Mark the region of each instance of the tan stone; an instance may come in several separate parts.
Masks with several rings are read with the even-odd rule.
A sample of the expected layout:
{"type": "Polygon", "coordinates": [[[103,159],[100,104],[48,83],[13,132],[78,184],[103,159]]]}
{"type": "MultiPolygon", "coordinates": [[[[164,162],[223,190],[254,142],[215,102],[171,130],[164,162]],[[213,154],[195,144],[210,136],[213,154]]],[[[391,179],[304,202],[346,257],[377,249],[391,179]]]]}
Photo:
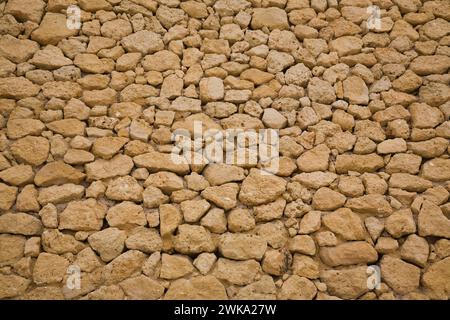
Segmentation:
{"type": "Polygon", "coordinates": [[[323,262],[330,266],[350,265],[354,264],[363,263],[371,263],[377,261],[378,255],[375,249],[368,243],[364,241],[353,241],[351,242],[347,242],[334,247],[322,247],[319,253],[321,258],[323,262]]]}
{"type": "Polygon", "coordinates": [[[217,300],[225,300],[228,298],[224,287],[216,277],[210,275],[202,276],[194,277],[190,279],[180,279],[172,282],[166,293],[164,297],[165,300],[206,300],[210,299],[217,300]]]}
{"type": "Polygon", "coordinates": [[[382,279],[396,292],[400,294],[406,294],[413,291],[419,287],[420,275],[420,269],[417,267],[405,262],[400,259],[385,255],[382,259],[380,263],[381,275],[382,279]]]}
{"type": "Polygon", "coordinates": [[[261,171],[255,169],[251,169],[249,175],[245,179],[242,184],[241,190],[239,194],[239,200],[245,204],[255,205],[259,205],[268,203],[273,201],[285,191],[286,185],[286,181],[283,179],[261,171]]]}

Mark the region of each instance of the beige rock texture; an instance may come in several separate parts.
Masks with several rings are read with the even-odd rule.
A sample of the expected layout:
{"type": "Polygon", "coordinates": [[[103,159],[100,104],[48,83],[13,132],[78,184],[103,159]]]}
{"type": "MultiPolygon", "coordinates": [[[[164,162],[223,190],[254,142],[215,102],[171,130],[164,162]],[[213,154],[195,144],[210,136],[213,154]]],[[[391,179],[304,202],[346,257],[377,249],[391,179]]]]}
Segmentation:
{"type": "Polygon", "coordinates": [[[450,4],[444,0],[260,0],[0,0],[0,299],[164,300],[183,299],[278,299],[286,300],[428,299],[450,300],[450,4]],[[229,159],[218,159],[200,152],[223,140],[230,131],[257,132],[268,128],[277,133],[278,141],[254,141],[248,134],[229,159]],[[211,135],[185,155],[178,134],[195,140],[194,127],[211,135]],[[257,144],[276,148],[279,157],[258,154],[257,163],[250,162],[252,148],[257,144]],[[68,23],[67,10],[70,5],[80,7],[80,27],[68,23]],[[381,26],[370,24],[367,7],[373,5],[380,7],[381,26]],[[70,274],[79,269],[81,286],[71,290],[70,274]],[[276,170],[268,172],[269,165],[278,163],[276,170]],[[239,160],[241,150],[246,161],[239,160]]]}

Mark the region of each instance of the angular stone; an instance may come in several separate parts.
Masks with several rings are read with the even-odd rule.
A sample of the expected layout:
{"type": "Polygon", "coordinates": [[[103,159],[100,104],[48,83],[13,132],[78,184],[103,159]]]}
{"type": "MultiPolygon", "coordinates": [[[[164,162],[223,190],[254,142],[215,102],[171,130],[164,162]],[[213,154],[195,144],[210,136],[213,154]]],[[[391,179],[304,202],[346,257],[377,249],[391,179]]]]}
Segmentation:
{"type": "Polygon", "coordinates": [[[266,27],[270,30],[278,29],[282,30],[284,29],[288,29],[289,25],[286,12],[280,8],[272,7],[267,8],[256,8],[253,13],[251,24],[252,29],[256,30],[257,29],[261,29],[262,27],[266,27]]]}
{"type": "Polygon", "coordinates": [[[34,181],[37,186],[42,186],[44,187],[54,185],[59,185],[68,183],[79,184],[84,180],[85,174],[77,170],[71,166],[66,164],[61,161],[55,161],[45,165],[37,172],[35,176],[34,181]]]}
{"type": "Polygon", "coordinates": [[[384,167],[384,163],[383,158],[378,155],[374,154],[364,155],[357,155],[353,154],[351,155],[343,154],[337,156],[335,166],[337,173],[346,173],[349,171],[356,171],[361,173],[368,172],[374,172],[383,167],[384,167]]]}
{"type": "Polygon", "coordinates": [[[0,36],[0,56],[6,58],[12,62],[17,64],[22,63],[28,60],[32,57],[35,52],[39,50],[39,46],[36,42],[26,39],[18,39],[8,34],[0,36]]]}
{"type": "Polygon", "coordinates": [[[364,213],[372,214],[380,216],[389,216],[392,212],[392,208],[383,195],[379,194],[370,194],[360,197],[356,198],[348,199],[345,206],[357,212],[364,213]]]}
{"type": "Polygon", "coordinates": [[[130,228],[136,226],[143,226],[147,224],[147,221],[144,213],[144,209],[141,206],[129,201],[124,201],[108,209],[106,217],[108,224],[112,227],[116,227],[121,229],[125,229],[130,228]]]}
{"type": "Polygon", "coordinates": [[[142,60],[142,64],[143,68],[147,71],[154,71],[163,72],[169,70],[175,70],[180,69],[180,58],[174,53],[170,51],[166,50],[162,50],[150,55],[145,56],[142,60]]]}
{"type": "Polygon", "coordinates": [[[69,184],[65,184],[58,186],[52,186],[45,188],[40,188],[39,193],[38,200],[40,204],[44,206],[49,203],[55,204],[65,203],[74,200],[80,200],[84,193],[85,188],[81,185],[76,185],[71,183],[69,184]]]}
{"type": "Polygon", "coordinates": [[[327,291],[331,294],[343,299],[355,299],[362,295],[369,290],[367,284],[367,267],[363,266],[353,268],[338,270],[325,270],[320,273],[320,278],[327,286],[327,291]]]}
{"type": "Polygon", "coordinates": [[[67,268],[69,267],[69,261],[62,257],[57,255],[46,253],[41,253],[38,257],[35,264],[33,271],[33,280],[36,284],[40,285],[45,284],[60,283],[67,272],[67,268]]]}
{"type": "Polygon", "coordinates": [[[188,257],[181,255],[175,255],[177,254],[172,255],[163,253],[161,259],[161,267],[160,276],[161,278],[171,280],[186,276],[194,271],[194,267],[191,261],[188,257]]]}
{"type": "Polygon", "coordinates": [[[450,256],[431,265],[423,275],[422,279],[422,283],[426,289],[427,289],[434,299],[448,299],[450,296],[450,256]]]}
{"type": "Polygon", "coordinates": [[[202,197],[210,201],[219,207],[227,210],[235,207],[237,203],[237,197],[239,190],[239,186],[235,183],[227,183],[220,186],[213,186],[207,188],[201,193],[202,197]]]}
{"type": "Polygon", "coordinates": [[[163,296],[164,291],[164,287],[155,280],[142,275],[135,277],[126,279],[118,284],[123,290],[128,298],[134,300],[156,300],[163,296]]]}
{"type": "Polygon", "coordinates": [[[313,282],[304,277],[300,277],[296,275],[292,275],[282,284],[281,290],[278,296],[278,299],[287,300],[311,300],[315,297],[317,293],[317,289],[313,282]]]}
{"type": "Polygon", "coordinates": [[[332,231],[342,237],[346,240],[365,240],[367,235],[362,221],[358,214],[356,214],[349,209],[345,208],[341,208],[331,213],[324,215],[322,219],[325,226],[332,231]]]}
{"type": "Polygon", "coordinates": [[[61,40],[68,37],[76,35],[79,31],[76,29],[68,29],[66,24],[67,19],[66,15],[57,13],[47,12],[43,18],[38,28],[34,30],[31,34],[31,39],[38,42],[39,44],[44,45],[48,44],[55,45],[61,40]]]}
{"type": "Polygon", "coordinates": [[[210,275],[202,276],[195,277],[188,279],[180,279],[172,282],[166,293],[164,297],[165,300],[210,300],[208,299],[217,300],[224,300],[228,299],[224,286],[215,277],[210,275]]]}
{"type": "Polygon", "coordinates": [[[129,156],[118,154],[109,160],[99,159],[85,165],[85,170],[88,180],[99,180],[121,176],[128,175],[133,167],[133,160],[129,156]]]}
{"type": "Polygon", "coordinates": [[[238,261],[228,260],[230,259],[219,258],[216,264],[212,274],[220,280],[236,285],[246,285],[254,281],[256,276],[261,269],[261,268],[258,262],[254,260],[238,261]]]}
{"type": "Polygon", "coordinates": [[[242,181],[245,177],[244,173],[244,169],[240,167],[226,164],[212,163],[207,166],[203,171],[202,174],[208,181],[212,186],[221,185],[230,182],[242,181]]]}
{"type": "Polygon", "coordinates": [[[320,210],[334,210],[344,205],[346,201],[346,197],[338,192],[334,191],[331,188],[323,187],[316,191],[313,197],[312,201],[312,205],[315,209],[320,210]]]}
{"type": "Polygon", "coordinates": [[[95,199],[83,200],[70,202],[64,210],[59,214],[59,229],[63,231],[65,229],[79,231],[92,231],[101,230],[103,223],[103,219],[106,213],[106,206],[97,202],[95,199]]]}
{"type": "Polygon", "coordinates": [[[105,196],[109,199],[119,201],[133,201],[138,202],[142,201],[143,187],[138,183],[136,179],[130,176],[125,176],[116,178],[111,182],[110,182],[106,191],[105,196]]]}
{"type": "Polygon", "coordinates": [[[144,253],[136,250],[128,250],[113,260],[104,267],[102,271],[102,275],[106,285],[117,283],[140,273],[143,265],[147,257],[144,253]]]}
{"type": "Polygon", "coordinates": [[[91,234],[88,238],[89,245],[98,253],[103,261],[108,262],[112,260],[121,254],[123,250],[126,237],[126,233],[116,228],[108,228],[101,231],[91,234]]]}
{"type": "Polygon", "coordinates": [[[16,262],[23,257],[24,253],[25,244],[26,240],[25,237],[5,234],[0,234],[0,267],[11,265],[16,262]]]}
{"type": "Polygon", "coordinates": [[[38,166],[46,161],[48,157],[50,146],[48,140],[42,137],[27,136],[14,142],[11,146],[11,151],[14,156],[19,162],[24,163],[30,164],[34,166],[38,166]]]}
{"type": "Polygon", "coordinates": [[[330,150],[325,144],[321,144],[307,151],[301,155],[297,160],[297,165],[299,169],[304,172],[322,171],[326,171],[328,169],[328,165],[330,150]]]}
{"type": "Polygon", "coordinates": [[[418,232],[420,236],[432,236],[450,238],[450,220],[443,213],[440,207],[428,200],[425,200],[423,203],[418,216],[418,232]]]}
{"type": "Polygon", "coordinates": [[[38,235],[42,233],[43,226],[40,220],[31,215],[18,212],[20,213],[5,213],[0,216],[0,233],[7,233],[25,235],[29,236],[34,235],[38,235]]]}
{"type": "Polygon", "coordinates": [[[244,234],[234,233],[226,233],[221,235],[218,247],[222,255],[227,258],[237,260],[243,260],[252,259],[261,260],[265,252],[267,247],[267,243],[262,237],[255,235],[244,234]]]}
{"type": "Polygon", "coordinates": [[[430,160],[423,164],[422,169],[421,176],[426,179],[437,182],[450,180],[450,159],[438,158],[430,160]]]}
{"type": "Polygon", "coordinates": [[[334,267],[344,265],[350,265],[362,263],[371,263],[377,261],[378,257],[377,251],[368,243],[364,241],[353,241],[341,244],[334,247],[322,247],[320,250],[320,257],[324,263],[330,266],[334,267]]]}
{"type": "Polygon", "coordinates": [[[122,39],[121,43],[125,49],[129,52],[140,52],[144,55],[159,51],[164,49],[164,45],[160,36],[152,31],[142,30],[127,36],[122,39]]]}
{"type": "Polygon", "coordinates": [[[125,244],[126,244],[127,248],[132,249],[138,250],[147,253],[151,253],[156,252],[161,250],[162,246],[162,240],[160,236],[158,231],[154,229],[142,227],[138,227],[133,229],[126,240],[125,244]]]}
{"type": "Polygon", "coordinates": [[[200,82],[199,86],[200,94],[200,98],[202,102],[208,102],[217,101],[223,99],[224,95],[224,87],[223,82],[220,78],[214,77],[210,77],[208,78],[203,78],[200,82]]]}
{"type": "Polygon", "coordinates": [[[262,171],[255,169],[251,169],[249,175],[245,179],[242,184],[241,190],[239,194],[239,200],[245,204],[252,205],[259,205],[268,203],[273,201],[277,199],[286,189],[286,181],[279,177],[269,174],[267,174],[262,171]]]}
{"type": "Polygon", "coordinates": [[[186,159],[176,154],[169,154],[156,152],[152,152],[139,155],[133,158],[134,163],[139,167],[144,167],[148,169],[152,172],[161,171],[170,171],[179,174],[184,175],[188,173],[190,169],[186,159]]]}
{"type": "Polygon", "coordinates": [[[415,290],[419,287],[420,277],[420,269],[415,266],[405,262],[400,259],[385,255],[382,259],[380,263],[381,275],[382,279],[396,292],[400,294],[406,294],[415,290]]]}
{"type": "MultiPolygon", "coordinates": [[[[6,98],[21,99],[35,96],[40,92],[40,87],[34,84],[26,78],[22,77],[16,77],[10,78],[0,78],[0,98],[6,98]]],[[[22,120],[18,119],[16,120],[22,120]]]]}
{"type": "Polygon", "coordinates": [[[204,227],[200,226],[190,225],[186,224],[178,225],[178,234],[174,238],[173,242],[175,250],[183,254],[197,254],[203,252],[213,252],[216,247],[212,240],[211,235],[204,227]]]}
{"type": "Polygon", "coordinates": [[[31,281],[23,277],[11,274],[12,275],[6,275],[0,274],[0,299],[10,298],[18,296],[24,294],[27,289],[31,282],[31,281]]]}

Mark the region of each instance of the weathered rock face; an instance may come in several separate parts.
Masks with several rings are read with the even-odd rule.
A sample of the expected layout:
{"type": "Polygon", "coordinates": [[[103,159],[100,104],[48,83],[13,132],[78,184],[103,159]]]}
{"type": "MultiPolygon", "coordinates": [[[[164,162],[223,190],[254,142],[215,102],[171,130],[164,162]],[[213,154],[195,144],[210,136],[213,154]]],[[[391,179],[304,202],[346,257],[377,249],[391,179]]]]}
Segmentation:
{"type": "Polygon", "coordinates": [[[450,98],[449,1],[280,0],[276,1],[221,0],[209,1],[189,0],[0,0],[0,299],[400,299],[450,299],[450,98]],[[369,25],[367,6],[378,5],[382,11],[380,28],[369,25]],[[81,289],[69,289],[67,279],[77,266],[81,272],[81,289]],[[81,10],[80,24],[70,20],[68,7],[75,5],[81,10]],[[380,285],[372,282],[380,276],[380,285]]]}

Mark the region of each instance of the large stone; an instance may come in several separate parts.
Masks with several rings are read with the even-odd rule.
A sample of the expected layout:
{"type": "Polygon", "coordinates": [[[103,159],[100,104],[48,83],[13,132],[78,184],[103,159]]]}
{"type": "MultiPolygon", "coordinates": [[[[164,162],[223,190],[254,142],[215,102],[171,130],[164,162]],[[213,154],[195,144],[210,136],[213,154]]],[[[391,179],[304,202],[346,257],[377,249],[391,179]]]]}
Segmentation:
{"type": "Polygon", "coordinates": [[[34,181],[37,186],[44,186],[59,185],[68,183],[79,184],[84,180],[85,174],[79,171],[71,166],[66,164],[61,161],[55,161],[45,165],[37,172],[35,176],[34,181]]]}
{"type": "Polygon", "coordinates": [[[361,173],[368,172],[374,172],[384,166],[383,158],[376,154],[362,155],[351,155],[343,154],[337,156],[335,165],[337,173],[346,173],[349,171],[356,171],[361,173]]]}
{"type": "Polygon", "coordinates": [[[117,283],[140,273],[143,265],[147,257],[144,253],[136,250],[128,250],[110,262],[102,270],[102,275],[106,285],[117,283]]]}
{"type": "Polygon", "coordinates": [[[156,152],[152,152],[139,155],[133,158],[134,163],[139,167],[144,167],[152,172],[163,171],[168,171],[183,175],[187,174],[189,171],[189,166],[186,159],[176,154],[169,154],[156,152]]]}
{"type": "Polygon", "coordinates": [[[103,219],[106,213],[106,206],[97,202],[95,199],[88,199],[86,200],[76,201],[70,202],[64,210],[59,214],[59,229],[63,231],[65,229],[79,231],[92,231],[101,230],[103,223],[103,219]]]}
{"type": "Polygon", "coordinates": [[[234,285],[246,285],[254,281],[258,273],[262,269],[258,262],[254,260],[238,261],[228,260],[230,259],[219,258],[216,264],[212,274],[220,280],[227,282],[234,285]]]}
{"type": "Polygon", "coordinates": [[[379,194],[369,194],[364,196],[356,198],[348,199],[345,206],[353,210],[361,213],[365,213],[372,214],[380,216],[389,216],[392,212],[392,208],[388,201],[387,201],[383,195],[379,194]]]}
{"type": "Polygon", "coordinates": [[[123,228],[126,229],[130,227],[138,226],[142,226],[146,225],[147,221],[144,213],[144,209],[141,206],[129,201],[124,201],[110,208],[109,209],[106,216],[106,220],[111,227],[123,228]]]}
{"type": "Polygon", "coordinates": [[[192,262],[188,257],[181,255],[172,255],[163,253],[161,259],[161,265],[160,278],[167,279],[171,280],[179,278],[187,275],[193,272],[194,268],[192,262]]]}
{"type": "Polygon", "coordinates": [[[450,256],[431,265],[423,275],[422,279],[422,283],[427,290],[434,299],[440,299],[445,300],[449,299],[450,295],[450,256]]]}
{"type": "Polygon", "coordinates": [[[396,292],[400,294],[406,294],[415,290],[419,287],[420,275],[420,269],[413,265],[405,262],[400,259],[385,255],[382,259],[380,263],[381,274],[381,278],[396,292]]]}
{"type": "Polygon", "coordinates": [[[117,201],[133,201],[138,202],[142,201],[142,194],[144,190],[142,186],[138,183],[136,179],[130,176],[125,176],[116,178],[109,184],[107,189],[104,195],[109,199],[117,201]]]}
{"type": "Polygon", "coordinates": [[[53,254],[45,253],[41,253],[38,257],[35,264],[33,271],[33,281],[39,285],[56,283],[60,283],[67,272],[69,265],[69,261],[63,257],[53,254]]]}
{"type": "Polygon", "coordinates": [[[16,262],[23,257],[24,253],[25,244],[26,240],[25,237],[5,234],[0,234],[0,267],[11,265],[16,262]]]}
{"type": "Polygon", "coordinates": [[[125,155],[119,154],[109,160],[99,159],[85,165],[85,170],[88,180],[98,180],[116,177],[117,176],[121,176],[128,175],[133,167],[134,163],[131,157],[125,155]]]}
{"type": "Polygon", "coordinates": [[[170,51],[166,50],[162,50],[150,55],[145,56],[142,60],[142,65],[146,71],[156,71],[161,72],[169,70],[176,70],[180,68],[180,58],[174,53],[170,51]]]}
{"type": "Polygon", "coordinates": [[[121,254],[123,250],[126,237],[126,233],[116,228],[108,228],[101,231],[91,234],[88,239],[89,244],[94,250],[98,252],[100,256],[103,261],[108,262],[112,260],[121,254]]]}
{"type": "Polygon", "coordinates": [[[26,39],[19,39],[15,38],[10,35],[2,35],[0,38],[0,56],[6,58],[14,63],[22,63],[26,61],[32,57],[34,53],[39,50],[39,46],[36,42],[26,39]]]}
{"type": "Polygon", "coordinates": [[[312,205],[314,209],[321,210],[334,210],[344,205],[346,201],[346,197],[338,192],[335,191],[327,187],[323,187],[316,191],[313,197],[312,201],[312,205]]]}
{"type": "Polygon", "coordinates": [[[24,163],[30,164],[34,166],[38,166],[46,161],[48,157],[50,146],[48,140],[42,137],[27,136],[14,142],[11,146],[11,151],[14,156],[19,162],[24,163]]]}
{"type": "Polygon", "coordinates": [[[281,178],[264,172],[256,169],[251,169],[249,174],[244,180],[242,184],[241,190],[239,194],[239,200],[245,204],[250,205],[259,205],[268,203],[273,201],[281,195],[286,189],[286,181],[281,178]]]}
{"type": "Polygon", "coordinates": [[[328,265],[334,267],[344,265],[350,265],[362,263],[371,263],[377,261],[378,257],[377,251],[368,243],[364,241],[353,241],[341,244],[334,247],[322,247],[320,250],[320,256],[323,262],[328,265]]]}
{"type": "Polygon", "coordinates": [[[157,300],[163,295],[164,291],[164,287],[159,283],[155,280],[150,278],[142,275],[135,277],[126,279],[119,284],[125,293],[128,298],[134,300],[157,300]]]}
{"type": "Polygon", "coordinates": [[[254,29],[261,29],[262,27],[266,27],[270,30],[278,29],[282,30],[284,29],[288,29],[289,25],[286,12],[282,9],[274,7],[267,8],[257,8],[254,10],[251,22],[251,27],[254,29]]]}
{"type": "Polygon", "coordinates": [[[70,183],[69,184],[65,184],[58,186],[52,186],[45,188],[40,188],[39,193],[38,200],[40,204],[44,206],[49,203],[56,204],[65,203],[74,200],[79,200],[84,194],[85,189],[82,185],[78,185],[70,183]]]}
{"type": "Polygon", "coordinates": [[[261,260],[266,250],[267,246],[267,242],[262,237],[255,235],[244,234],[234,233],[226,233],[221,235],[218,247],[221,254],[225,257],[236,260],[241,260],[254,259],[261,260]]]}
{"type": "Polygon", "coordinates": [[[0,233],[5,233],[25,235],[29,236],[34,235],[38,235],[42,233],[43,227],[41,221],[30,214],[20,213],[5,213],[0,216],[0,233]]]}
{"type": "Polygon", "coordinates": [[[321,144],[307,151],[301,155],[297,160],[297,165],[299,169],[303,172],[324,171],[328,170],[330,150],[325,144],[321,144]]]}
{"type": "Polygon", "coordinates": [[[208,187],[201,193],[202,197],[210,201],[219,207],[228,210],[235,207],[237,203],[237,197],[239,190],[239,186],[235,183],[228,183],[218,186],[208,187]]]}
{"type": "Polygon", "coordinates": [[[209,275],[205,276],[201,276],[195,277],[188,279],[180,279],[172,282],[167,291],[164,297],[165,300],[210,300],[208,299],[217,300],[224,300],[228,299],[224,286],[214,276],[209,275]]]}
{"type": "Polygon", "coordinates": [[[39,92],[41,88],[37,85],[33,84],[32,82],[27,79],[23,77],[14,77],[10,78],[0,78],[0,98],[6,98],[21,99],[29,97],[36,96],[39,92]]]}
{"type": "Polygon", "coordinates": [[[216,247],[212,240],[210,232],[201,226],[190,225],[186,224],[178,225],[178,234],[173,238],[173,243],[175,250],[181,253],[186,254],[197,254],[203,252],[213,252],[216,247]]]}
{"type": "Polygon", "coordinates": [[[79,31],[76,29],[67,29],[67,19],[66,15],[57,13],[48,12],[45,15],[40,24],[38,28],[33,31],[31,35],[31,39],[38,42],[39,44],[44,45],[50,44],[55,45],[61,40],[68,37],[76,35],[79,31]]]}
{"type": "Polygon", "coordinates": [[[358,104],[367,105],[369,101],[369,91],[364,81],[359,77],[355,76],[351,76],[344,80],[343,82],[344,98],[348,100],[352,104],[358,104]]]}
{"type": "Polygon", "coordinates": [[[324,215],[322,219],[323,224],[329,229],[342,237],[346,240],[365,240],[367,235],[362,221],[359,215],[346,208],[341,208],[331,213],[324,215]]]}
{"type": "Polygon", "coordinates": [[[164,49],[164,45],[160,36],[152,31],[142,30],[135,33],[129,35],[123,38],[121,42],[124,48],[129,52],[141,52],[143,55],[159,51],[164,49]]]}
{"type": "Polygon", "coordinates": [[[17,187],[10,186],[6,184],[2,183],[0,183],[0,210],[9,210],[13,205],[15,203],[18,189],[17,187]]]}
{"type": "Polygon", "coordinates": [[[31,282],[30,280],[23,277],[11,274],[9,275],[0,274],[0,299],[10,298],[18,296],[24,294],[31,282]]]}
{"type": "Polygon", "coordinates": [[[367,284],[368,277],[367,272],[367,267],[356,267],[354,268],[345,269],[339,270],[325,270],[320,273],[320,278],[327,286],[327,291],[331,294],[343,299],[355,299],[362,295],[369,290],[367,284]]]}
{"type": "Polygon", "coordinates": [[[423,203],[418,216],[418,230],[420,236],[432,236],[450,238],[450,220],[443,213],[440,207],[428,200],[425,200],[423,203]]]}

